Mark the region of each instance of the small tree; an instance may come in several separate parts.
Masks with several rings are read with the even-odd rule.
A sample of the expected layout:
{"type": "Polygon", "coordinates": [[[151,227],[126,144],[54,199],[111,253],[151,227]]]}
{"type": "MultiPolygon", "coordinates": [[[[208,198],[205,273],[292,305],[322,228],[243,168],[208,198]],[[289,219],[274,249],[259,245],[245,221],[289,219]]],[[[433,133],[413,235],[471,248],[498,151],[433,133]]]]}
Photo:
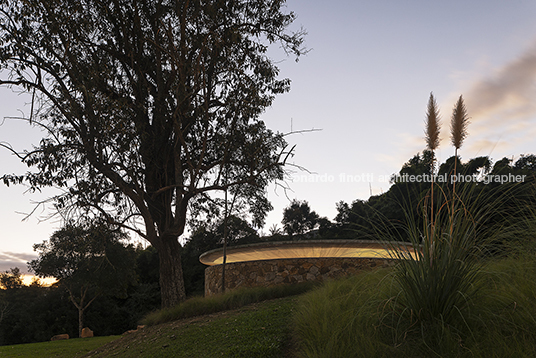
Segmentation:
{"type": "Polygon", "coordinates": [[[286,208],[284,210],[282,223],[284,227],[284,231],[290,236],[297,235],[301,235],[315,228],[319,217],[313,210],[312,212],[307,201],[293,200],[290,205],[286,208]]]}
{"type": "Polygon", "coordinates": [[[53,277],[58,280],[58,284],[62,286],[68,291],[70,300],[78,310],[79,330],[80,336],[83,326],[83,318],[84,312],[96,298],[104,294],[108,294],[120,296],[126,294],[126,287],[135,279],[135,253],[132,245],[125,246],[120,242],[127,237],[120,231],[115,231],[103,224],[94,224],[76,225],[69,224],[54,233],[48,241],[34,245],[34,250],[39,253],[38,259],[29,262],[29,267],[38,277],[53,277]]]}

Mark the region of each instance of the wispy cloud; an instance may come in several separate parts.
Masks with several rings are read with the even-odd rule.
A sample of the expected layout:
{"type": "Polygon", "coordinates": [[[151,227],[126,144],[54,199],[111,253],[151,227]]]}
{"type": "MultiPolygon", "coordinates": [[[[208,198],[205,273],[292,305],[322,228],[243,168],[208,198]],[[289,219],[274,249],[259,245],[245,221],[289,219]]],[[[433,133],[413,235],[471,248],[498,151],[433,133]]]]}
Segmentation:
{"type": "Polygon", "coordinates": [[[18,267],[23,273],[27,271],[27,262],[36,259],[36,255],[24,253],[16,253],[12,252],[2,251],[0,254],[0,272],[4,272],[9,270],[11,268],[18,267]]]}
{"type": "MultiPolygon", "coordinates": [[[[467,73],[459,73],[455,76],[461,81],[460,90],[450,94],[447,98],[441,100],[440,109],[442,121],[441,144],[436,152],[437,157],[440,162],[455,154],[450,142],[450,134],[449,127],[452,110],[457,99],[462,94],[470,116],[469,134],[460,154],[465,159],[481,155],[492,157],[495,161],[503,156],[516,156],[523,153],[523,148],[529,148],[536,135],[536,38],[534,43],[525,51],[503,65],[493,70],[487,65],[488,70],[486,74],[472,80],[467,73]]],[[[376,155],[376,159],[388,168],[395,168],[393,172],[397,170],[409,159],[418,152],[422,152],[425,147],[424,134],[420,133],[398,133],[397,140],[399,150],[393,153],[376,155]]],[[[423,99],[422,116],[425,112],[425,103],[423,99]]]]}
{"type": "Polygon", "coordinates": [[[483,77],[475,80],[469,84],[463,92],[471,122],[469,129],[469,135],[466,149],[473,153],[478,153],[482,155],[487,155],[493,152],[502,151],[511,155],[520,153],[509,153],[514,147],[533,139],[534,132],[532,129],[536,120],[536,40],[528,49],[512,60],[483,77]]]}
{"type": "Polygon", "coordinates": [[[497,120],[515,120],[524,119],[536,114],[536,103],[535,99],[536,91],[536,43],[517,58],[498,69],[487,78],[481,79],[473,83],[466,95],[467,104],[471,109],[473,121],[486,121],[490,119],[497,120]]]}

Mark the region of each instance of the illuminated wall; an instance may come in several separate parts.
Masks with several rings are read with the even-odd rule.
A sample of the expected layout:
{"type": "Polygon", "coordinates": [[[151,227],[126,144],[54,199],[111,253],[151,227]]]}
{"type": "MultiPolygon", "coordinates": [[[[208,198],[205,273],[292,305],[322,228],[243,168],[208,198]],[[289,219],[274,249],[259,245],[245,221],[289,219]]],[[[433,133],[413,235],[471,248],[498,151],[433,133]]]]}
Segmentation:
{"type": "MultiPolygon", "coordinates": [[[[268,286],[282,284],[293,284],[308,281],[314,281],[321,282],[325,280],[351,275],[363,270],[392,265],[394,261],[387,258],[292,258],[288,259],[283,259],[237,262],[226,264],[226,291],[242,287],[251,287],[268,286]]],[[[205,296],[209,296],[222,291],[221,284],[222,265],[215,265],[205,268],[205,296]]]]}

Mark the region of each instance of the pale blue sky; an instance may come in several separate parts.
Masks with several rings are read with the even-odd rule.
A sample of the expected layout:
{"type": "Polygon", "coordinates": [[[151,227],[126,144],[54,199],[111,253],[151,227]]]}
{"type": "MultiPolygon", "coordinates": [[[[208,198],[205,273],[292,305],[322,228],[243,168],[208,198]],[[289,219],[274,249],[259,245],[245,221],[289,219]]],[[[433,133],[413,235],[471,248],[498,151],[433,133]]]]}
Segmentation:
{"type": "MultiPolygon", "coordinates": [[[[292,191],[287,193],[288,197],[307,201],[318,214],[333,219],[336,214],[335,203],[341,200],[367,199],[371,189],[374,195],[388,190],[389,184],[379,180],[397,171],[409,158],[424,148],[423,125],[429,92],[433,91],[439,103],[443,117],[445,136],[453,105],[460,94],[464,95],[471,120],[469,135],[460,153],[465,160],[478,155],[490,155],[495,161],[505,156],[517,158],[521,153],[536,153],[536,24],[536,1],[513,0],[509,1],[415,1],[406,0],[332,1],[290,0],[287,7],[298,15],[296,26],[302,25],[308,32],[305,45],[312,50],[297,63],[274,50],[272,57],[281,62],[281,75],[293,79],[291,92],[277,98],[273,106],[262,117],[270,128],[283,132],[301,129],[321,128],[323,131],[289,136],[289,143],[297,145],[293,162],[317,174],[309,177],[303,172],[290,184],[292,191]],[[362,174],[368,174],[372,181],[350,183],[341,181],[341,175],[360,180],[362,174]]],[[[22,195],[24,188],[0,186],[0,271],[16,265],[25,270],[25,262],[33,256],[32,245],[48,238],[57,226],[52,222],[37,223],[36,216],[23,223],[18,212],[28,212],[32,207],[29,201],[39,199],[31,194],[22,195]]],[[[7,119],[0,128],[0,140],[22,145],[39,138],[39,133],[7,119]]],[[[24,109],[23,101],[5,89],[0,89],[0,117],[16,115],[19,108],[24,109]]],[[[265,231],[274,223],[280,223],[283,209],[290,202],[281,190],[270,189],[269,196],[276,208],[269,216],[265,231]]],[[[25,170],[5,151],[0,150],[1,171],[25,170]]],[[[453,151],[445,139],[438,153],[442,161],[452,155],[453,151]]]]}
{"type": "MultiPolygon", "coordinates": [[[[490,155],[493,159],[535,152],[536,92],[536,1],[356,1],[291,1],[288,6],[298,14],[297,22],[308,30],[307,44],[312,51],[297,63],[288,60],[281,66],[282,74],[293,79],[291,92],[279,98],[264,117],[267,123],[285,132],[290,129],[291,117],[294,129],[322,128],[321,132],[299,135],[289,138],[291,142],[298,144],[294,161],[319,175],[318,180],[331,176],[334,182],[304,183],[305,176],[292,184],[293,192],[288,197],[307,201],[321,215],[333,219],[336,214],[335,203],[340,200],[367,199],[372,188],[373,195],[385,192],[390,186],[379,180],[399,170],[403,163],[424,148],[423,126],[429,93],[433,91],[440,105],[444,124],[443,134],[447,135],[452,108],[458,96],[463,93],[471,118],[470,133],[460,153],[466,159],[479,155],[490,155]],[[340,181],[342,173],[358,178],[364,173],[372,173],[373,182],[350,183],[340,181]],[[524,113],[515,118],[512,111],[524,113]],[[495,106],[490,112],[484,109],[495,106]],[[487,98],[495,98],[492,104],[487,98]]],[[[288,200],[279,191],[279,196],[270,193],[276,208],[269,218],[270,223],[279,223],[288,200]]],[[[443,160],[454,154],[448,140],[444,140],[437,155],[443,160]]]]}

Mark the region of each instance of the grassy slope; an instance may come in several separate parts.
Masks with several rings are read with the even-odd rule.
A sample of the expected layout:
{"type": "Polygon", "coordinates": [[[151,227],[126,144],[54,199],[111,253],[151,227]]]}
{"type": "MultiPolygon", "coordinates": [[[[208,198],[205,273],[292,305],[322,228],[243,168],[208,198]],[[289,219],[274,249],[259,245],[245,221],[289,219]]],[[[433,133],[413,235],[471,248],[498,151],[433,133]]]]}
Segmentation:
{"type": "Polygon", "coordinates": [[[284,357],[290,348],[291,338],[291,331],[290,324],[293,309],[296,304],[296,298],[290,297],[249,305],[240,309],[191,318],[145,328],[137,332],[125,335],[121,339],[114,341],[87,355],[87,357],[107,357],[111,356],[126,357],[249,357],[284,357]]]}

